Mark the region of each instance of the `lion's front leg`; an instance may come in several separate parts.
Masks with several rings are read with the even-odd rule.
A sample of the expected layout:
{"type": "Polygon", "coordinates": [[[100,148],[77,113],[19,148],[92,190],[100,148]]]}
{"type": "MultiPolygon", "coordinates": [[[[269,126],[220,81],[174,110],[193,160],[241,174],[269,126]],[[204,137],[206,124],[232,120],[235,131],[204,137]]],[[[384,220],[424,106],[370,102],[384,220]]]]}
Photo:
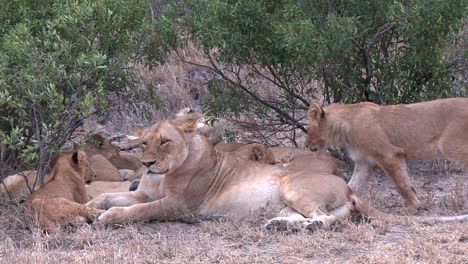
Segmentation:
{"type": "Polygon", "coordinates": [[[173,196],[163,198],[163,199],[152,202],[140,204],[136,204],[129,207],[114,207],[103,213],[98,219],[98,223],[109,224],[121,224],[140,221],[159,220],[174,220],[186,216],[189,212],[180,200],[173,196]]]}
{"type": "Polygon", "coordinates": [[[105,193],[98,196],[93,199],[86,204],[86,206],[94,208],[107,210],[107,209],[118,206],[123,207],[131,206],[136,204],[148,202],[148,198],[146,194],[138,191],[129,192],[109,193],[105,193]]]}

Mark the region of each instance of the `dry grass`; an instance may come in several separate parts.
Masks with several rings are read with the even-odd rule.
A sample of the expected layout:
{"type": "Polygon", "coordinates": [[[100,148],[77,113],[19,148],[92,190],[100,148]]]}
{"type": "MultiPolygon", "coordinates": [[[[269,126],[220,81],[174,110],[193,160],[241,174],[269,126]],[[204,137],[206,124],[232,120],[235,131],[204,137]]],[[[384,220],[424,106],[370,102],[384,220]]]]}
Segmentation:
{"type": "MultiPolygon", "coordinates": [[[[32,225],[28,225],[20,208],[4,203],[0,209],[0,263],[468,263],[468,229],[466,223],[454,223],[431,225],[412,224],[408,225],[391,225],[377,221],[365,222],[359,217],[344,222],[329,230],[323,230],[312,233],[280,233],[265,231],[260,228],[266,219],[241,219],[182,222],[161,222],[139,223],[116,228],[97,226],[86,226],[74,231],[57,234],[45,235],[32,225]]],[[[421,214],[459,214],[464,210],[463,206],[468,196],[468,175],[452,169],[434,167],[432,163],[416,163],[411,166],[413,180],[425,209],[421,214]]],[[[376,177],[371,183],[370,198],[374,205],[385,211],[395,213],[404,213],[401,199],[386,176],[380,179],[376,177]]]]}

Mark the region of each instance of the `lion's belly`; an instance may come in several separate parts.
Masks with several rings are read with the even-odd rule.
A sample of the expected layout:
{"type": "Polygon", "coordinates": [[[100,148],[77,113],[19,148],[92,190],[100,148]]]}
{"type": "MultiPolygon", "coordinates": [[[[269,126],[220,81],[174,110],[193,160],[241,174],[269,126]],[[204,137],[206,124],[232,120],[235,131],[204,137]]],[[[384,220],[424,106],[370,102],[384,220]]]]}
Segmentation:
{"type": "Polygon", "coordinates": [[[284,203],[281,200],[280,195],[279,184],[274,176],[257,179],[247,180],[225,187],[220,193],[201,206],[199,212],[201,215],[210,216],[232,216],[236,217],[257,216],[261,214],[272,215],[276,215],[280,209],[284,207],[284,203]]]}

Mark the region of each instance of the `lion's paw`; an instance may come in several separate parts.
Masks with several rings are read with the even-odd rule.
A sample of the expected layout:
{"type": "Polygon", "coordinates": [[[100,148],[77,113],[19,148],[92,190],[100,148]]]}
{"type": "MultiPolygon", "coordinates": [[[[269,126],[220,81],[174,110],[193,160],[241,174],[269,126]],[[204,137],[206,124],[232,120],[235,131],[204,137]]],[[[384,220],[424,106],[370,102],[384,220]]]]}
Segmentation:
{"type": "Polygon", "coordinates": [[[300,230],[300,222],[302,221],[295,221],[287,217],[277,217],[272,219],[271,219],[264,225],[264,229],[284,232],[285,231],[291,231],[295,232],[300,230]]]}
{"type": "Polygon", "coordinates": [[[309,222],[309,221],[303,224],[305,224],[305,229],[312,233],[319,229],[323,228],[323,224],[324,225],[322,221],[313,221],[309,222]]]}
{"type": "Polygon", "coordinates": [[[113,207],[108,210],[104,212],[98,217],[98,221],[97,222],[101,224],[122,224],[126,222],[126,209],[128,208],[122,207],[113,207]]]}
{"type": "Polygon", "coordinates": [[[264,228],[268,230],[279,231],[287,231],[288,229],[288,222],[287,220],[275,219],[270,219],[264,226],[264,228]]]}

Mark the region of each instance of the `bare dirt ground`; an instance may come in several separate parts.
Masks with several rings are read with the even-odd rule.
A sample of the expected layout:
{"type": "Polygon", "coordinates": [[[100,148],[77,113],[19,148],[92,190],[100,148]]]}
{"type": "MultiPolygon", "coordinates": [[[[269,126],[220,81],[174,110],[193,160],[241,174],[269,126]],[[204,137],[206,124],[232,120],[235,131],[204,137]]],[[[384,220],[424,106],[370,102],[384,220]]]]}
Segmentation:
{"type": "MultiPolygon", "coordinates": [[[[58,234],[44,235],[29,223],[20,208],[4,202],[0,207],[0,263],[468,263],[468,223],[458,223],[426,225],[414,223],[403,225],[387,224],[375,220],[370,221],[358,216],[344,222],[329,230],[323,230],[312,233],[286,233],[266,231],[261,228],[267,219],[226,219],[196,220],[176,222],[158,222],[140,223],[118,227],[88,226],[58,234]]],[[[443,162],[435,162],[415,163],[410,166],[414,184],[423,205],[422,215],[460,214],[467,211],[466,205],[468,194],[468,173],[457,170],[443,162]]],[[[404,208],[400,197],[385,174],[372,179],[368,198],[373,205],[386,212],[404,214],[404,208]]]]}

